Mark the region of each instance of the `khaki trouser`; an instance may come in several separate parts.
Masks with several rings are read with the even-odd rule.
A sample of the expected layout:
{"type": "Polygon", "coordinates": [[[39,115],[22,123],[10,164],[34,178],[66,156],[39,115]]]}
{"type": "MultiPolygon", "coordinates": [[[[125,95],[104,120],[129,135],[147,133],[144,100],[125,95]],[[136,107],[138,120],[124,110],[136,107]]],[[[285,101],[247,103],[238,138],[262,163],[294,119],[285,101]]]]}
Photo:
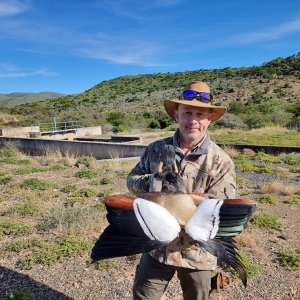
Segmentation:
{"type": "Polygon", "coordinates": [[[186,300],[207,300],[212,299],[210,295],[211,283],[211,279],[214,275],[215,271],[200,271],[191,269],[176,267],[164,264],[157,261],[148,254],[143,254],[140,263],[137,267],[133,289],[133,300],[159,300],[166,289],[169,282],[177,270],[177,275],[180,281],[183,293],[183,298],[186,300]]]}

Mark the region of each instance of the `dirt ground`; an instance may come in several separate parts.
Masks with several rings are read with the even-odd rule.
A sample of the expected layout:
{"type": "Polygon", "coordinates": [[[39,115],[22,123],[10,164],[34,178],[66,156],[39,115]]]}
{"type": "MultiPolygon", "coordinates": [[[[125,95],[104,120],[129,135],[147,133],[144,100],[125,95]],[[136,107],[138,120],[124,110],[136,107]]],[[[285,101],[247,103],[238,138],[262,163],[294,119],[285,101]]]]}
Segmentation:
{"type": "MultiPolygon", "coordinates": [[[[139,255],[110,260],[100,268],[88,264],[89,255],[79,255],[70,257],[49,267],[39,265],[30,270],[22,270],[17,266],[21,255],[26,255],[26,253],[5,252],[0,261],[0,299],[7,299],[6,291],[21,289],[31,292],[36,299],[74,299],[78,300],[85,299],[131,299],[131,290],[136,266],[139,260],[139,255]]],[[[289,270],[285,267],[280,265],[278,261],[277,251],[281,248],[292,251],[299,247],[300,235],[299,225],[300,217],[300,205],[283,203],[289,196],[276,195],[277,205],[261,204],[259,209],[276,215],[282,223],[284,228],[280,231],[257,228],[251,225],[239,238],[242,242],[242,247],[254,263],[260,267],[261,273],[249,282],[248,287],[244,288],[239,280],[231,279],[231,284],[219,294],[214,296],[214,299],[232,300],[236,299],[240,300],[257,299],[300,300],[300,270],[289,270]]],[[[245,179],[240,182],[238,190],[239,195],[252,199],[258,199],[258,184],[264,181],[275,179],[275,175],[238,172],[238,176],[245,179]]],[[[76,166],[62,171],[52,171],[48,173],[35,173],[34,177],[46,178],[53,182],[58,182],[60,186],[73,183],[85,185],[86,181],[70,176],[76,172],[76,166]]],[[[113,181],[114,192],[126,193],[126,176],[117,176],[125,168],[112,162],[108,164],[103,172],[113,181]]],[[[8,187],[0,184],[0,212],[3,212],[13,204],[21,202],[21,196],[7,191],[8,187]]],[[[179,283],[175,275],[164,296],[165,299],[180,300],[182,296],[179,283]]],[[[43,209],[47,210],[56,205],[62,205],[65,200],[60,192],[55,191],[53,195],[42,195],[49,198],[43,209]]],[[[296,173],[291,173],[281,180],[288,184],[299,185],[300,176],[296,173]]],[[[0,169],[9,174],[18,167],[0,162],[0,169]]],[[[104,220],[101,228],[90,234],[95,239],[108,223],[104,220]]],[[[11,237],[0,240],[0,247],[3,247],[15,239],[11,237]]],[[[94,203],[98,201],[98,197],[92,197],[87,201],[94,203]]],[[[15,180],[15,184],[24,179],[20,176],[15,180]]],[[[55,233],[51,232],[47,238],[50,239],[55,233]]],[[[128,167],[132,167],[135,161],[128,167]]]]}

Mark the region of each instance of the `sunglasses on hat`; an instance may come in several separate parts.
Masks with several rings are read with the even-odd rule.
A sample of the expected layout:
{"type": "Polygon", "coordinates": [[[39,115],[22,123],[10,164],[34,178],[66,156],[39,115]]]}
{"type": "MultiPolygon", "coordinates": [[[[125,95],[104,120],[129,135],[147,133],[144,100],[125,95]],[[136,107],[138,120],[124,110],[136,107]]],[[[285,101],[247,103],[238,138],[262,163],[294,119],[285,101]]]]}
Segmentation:
{"type": "Polygon", "coordinates": [[[179,99],[184,100],[191,100],[196,99],[204,103],[208,103],[212,102],[213,98],[213,96],[209,93],[203,92],[199,92],[192,90],[184,90],[179,98],[179,99]]]}

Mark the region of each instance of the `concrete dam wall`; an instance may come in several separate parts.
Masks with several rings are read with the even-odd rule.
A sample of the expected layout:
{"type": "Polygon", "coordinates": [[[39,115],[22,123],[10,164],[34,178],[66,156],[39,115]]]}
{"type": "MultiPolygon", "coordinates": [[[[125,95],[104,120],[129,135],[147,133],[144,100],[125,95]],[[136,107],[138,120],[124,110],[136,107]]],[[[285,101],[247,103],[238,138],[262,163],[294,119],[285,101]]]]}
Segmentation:
{"type": "Polygon", "coordinates": [[[98,159],[110,159],[119,158],[138,157],[146,150],[146,145],[135,145],[131,144],[127,145],[118,143],[114,143],[85,141],[76,141],[54,140],[38,139],[22,138],[18,138],[0,137],[0,147],[9,142],[13,143],[15,146],[23,152],[30,154],[44,154],[48,151],[58,151],[64,154],[73,154],[77,156],[92,156],[98,159]]]}

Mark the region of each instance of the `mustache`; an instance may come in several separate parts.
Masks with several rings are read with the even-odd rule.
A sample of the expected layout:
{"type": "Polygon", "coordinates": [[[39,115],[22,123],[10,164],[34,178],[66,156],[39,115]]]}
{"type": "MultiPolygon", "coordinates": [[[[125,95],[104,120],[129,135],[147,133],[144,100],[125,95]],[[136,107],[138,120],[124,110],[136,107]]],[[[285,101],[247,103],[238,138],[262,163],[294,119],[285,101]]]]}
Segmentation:
{"type": "Polygon", "coordinates": [[[199,129],[199,127],[197,126],[190,125],[192,126],[186,125],[185,128],[190,129],[199,129]]]}

